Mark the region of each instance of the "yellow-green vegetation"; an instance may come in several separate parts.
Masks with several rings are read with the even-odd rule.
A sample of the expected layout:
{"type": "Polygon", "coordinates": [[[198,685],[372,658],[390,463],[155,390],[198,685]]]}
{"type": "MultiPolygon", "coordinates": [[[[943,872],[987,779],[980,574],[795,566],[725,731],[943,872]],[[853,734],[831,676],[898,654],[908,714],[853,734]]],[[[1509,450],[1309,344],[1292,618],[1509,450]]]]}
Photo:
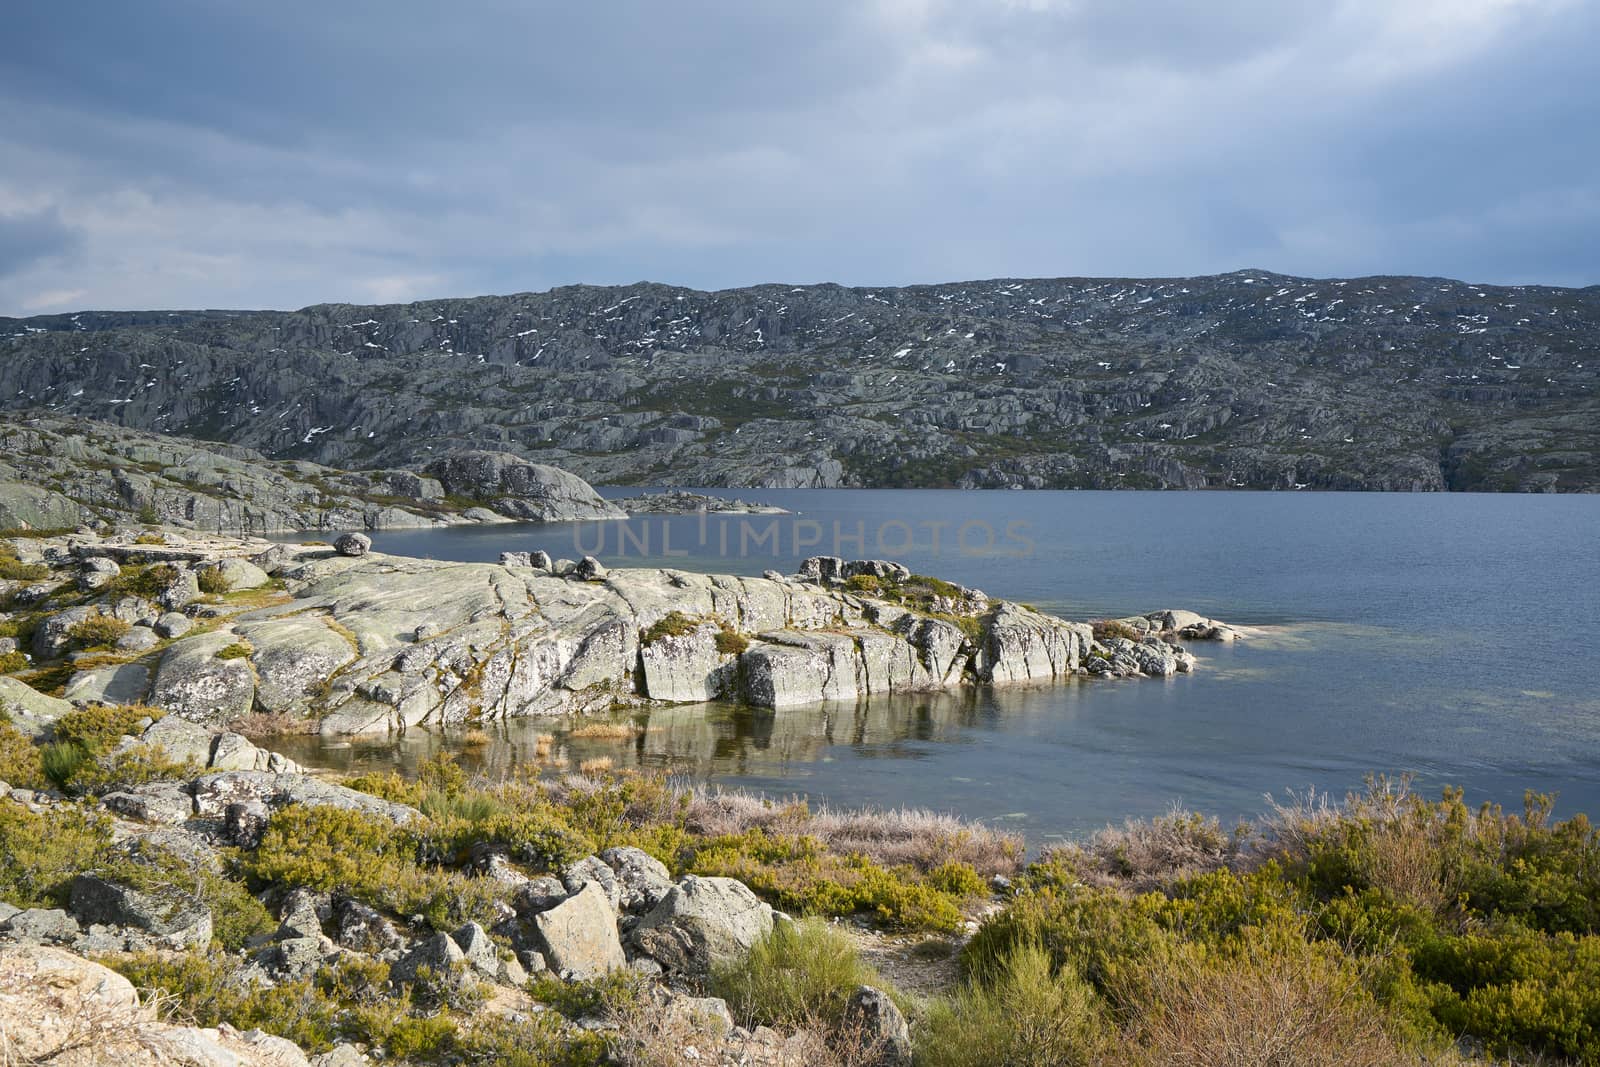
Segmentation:
{"type": "MultiPolygon", "coordinates": [[[[5,540],[0,540],[0,579],[29,582],[39,581],[49,576],[49,567],[41,563],[25,563],[21,562],[14,547],[5,540]]],[[[5,532],[3,536],[14,536],[9,532],[5,532]]]]}
{"type": "Polygon", "coordinates": [[[247,659],[253,651],[248,644],[241,642],[234,642],[218,650],[214,658],[224,660],[247,659]]]}
{"type": "Polygon", "coordinates": [[[109,649],[131,629],[131,624],[121,619],[101,614],[94,614],[70,626],[66,635],[77,650],[109,649]]]}
{"type": "MultiPolygon", "coordinates": [[[[1215,869],[1184,873],[1154,891],[1134,892],[1107,883],[1104,852],[1126,842],[1121,833],[1047,856],[1029,870],[1011,907],[985,924],[963,953],[972,987],[944,1011],[959,1014],[999,989],[1021,953],[1044,952],[1053,971],[1093,989],[1097,1030],[1116,1025],[1133,1061],[1198,1063],[1191,1055],[1226,1040],[1248,1062],[1388,1065],[1424,1054],[1449,1057],[1451,1044],[1463,1035],[1498,1056],[1598,1064],[1600,1057],[1600,837],[1584,816],[1554,822],[1548,798],[1530,795],[1521,815],[1467,808],[1456,790],[1431,803],[1381,780],[1342,807],[1280,809],[1247,849],[1217,848],[1215,869]]],[[[1187,854],[1195,823],[1173,820],[1174,855],[1187,854]]]]}
{"type": "Polygon", "coordinates": [[[647,646],[667,638],[685,636],[694,632],[705,620],[677,611],[672,611],[646,629],[641,638],[642,643],[647,646]]]}
{"type": "Polygon", "coordinates": [[[1092,623],[1093,632],[1096,639],[1118,638],[1130,640],[1137,640],[1141,637],[1139,631],[1129,624],[1119,620],[1110,620],[1102,619],[1092,623]]]}
{"type": "Polygon", "coordinates": [[[727,624],[723,624],[714,638],[715,648],[719,653],[731,655],[740,655],[749,648],[750,639],[727,624]]]}
{"type": "Polygon", "coordinates": [[[124,595],[153,599],[158,598],[179,579],[179,569],[171,564],[162,563],[146,566],[125,566],[111,587],[114,592],[124,595]]]}
{"type": "Polygon", "coordinates": [[[716,995],[725,999],[737,1022],[749,1028],[764,1024],[786,1030],[809,1029],[826,1033],[839,1030],[844,1024],[847,999],[862,984],[884,989],[885,980],[863,961],[849,937],[818,918],[781,923],[754,945],[743,960],[714,970],[711,986],[716,995]]]}
{"type": "MultiPolygon", "coordinates": [[[[930,1004],[918,1028],[916,1061],[920,1067],[1021,1067],[1042,1063],[1060,1067],[1119,1062],[1111,1057],[1113,1029],[1098,995],[1072,969],[1054,967],[1050,955],[1038,945],[1021,942],[975,973],[963,988],[930,1004]]],[[[1194,1063],[1224,1063],[1221,1044],[1203,1053],[1194,1063]]],[[[1129,1056],[1120,1062],[1138,1062],[1129,1056]]]]}
{"type": "Polygon", "coordinates": [[[953,931],[963,922],[962,904],[982,889],[982,881],[971,868],[959,872],[948,869],[959,865],[943,865],[937,875],[907,866],[886,868],[862,854],[835,854],[810,835],[774,835],[760,828],[742,834],[721,836],[693,843],[687,847],[688,867],[694,874],[737,878],[778,907],[805,915],[842,915],[865,913],[891,929],[953,931]]]}
{"type": "Polygon", "coordinates": [[[29,737],[16,728],[11,722],[9,712],[0,706],[0,780],[14,786],[32,789],[46,788],[50,784],[43,771],[40,750],[29,737]]]}
{"type": "Polygon", "coordinates": [[[375,961],[351,960],[320,968],[313,977],[265,988],[240,980],[240,961],[221,952],[180,956],[150,953],[107,962],[143,990],[159,990],[171,1000],[180,1018],[204,1027],[226,1022],[242,1029],[256,1028],[290,1039],[312,1054],[327,1051],[337,1042],[359,1042],[381,1050],[389,1059],[412,1063],[493,1064],[511,1067],[592,1067],[601,1063],[605,1046],[598,1036],[563,1034],[547,1014],[513,1019],[450,1009],[437,1003],[417,1004],[413,990],[390,987],[387,965],[375,961]]]}
{"type": "Polygon", "coordinates": [[[147,532],[138,534],[134,539],[135,545],[162,545],[166,544],[166,539],[163,534],[152,532],[147,532]]]}
{"type": "Polygon", "coordinates": [[[26,669],[29,662],[26,656],[20,650],[0,654],[0,674],[11,674],[26,669]]]}
{"type": "Polygon", "coordinates": [[[136,734],[141,730],[141,722],[160,720],[166,713],[161,709],[139,704],[111,706],[92,706],[75,709],[60,717],[53,726],[53,737],[58,742],[78,744],[96,755],[110,750],[125,736],[136,734]]]}
{"type": "MultiPolygon", "coordinates": [[[[1021,847],[1002,835],[983,835],[932,816],[899,813],[848,824],[830,813],[813,816],[803,803],[773,804],[740,795],[703,796],[672,788],[664,778],[644,775],[604,775],[555,783],[515,782],[473,787],[448,759],[424,766],[416,781],[392,774],[362,776],[346,784],[373,794],[420,808],[429,818],[427,825],[397,832],[405,839],[400,852],[445,867],[492,843],[511,858],[536,870],[551,870],[614,845],[643,848],[674,872],[737,877],[778,908],[807,915],[862,914],[891,929],[953,931],[963,920],[963,908],[984,894],[986,876],[1014,872],[1021,847]]],[[[336,854],[322,858],[325,848],[299,833],[270,849],[291,866],[312,861],[319,871],[315,885],[349,887],[351,878],[371,877],[373,893],[411,886],[406,892],[415,912],[430,914],[415,874],[340,868],[336,854]]],[[[365,845],[341,840],[325,851],[366,855],[365,845]]],[[[327,826],[327,834],[355,832],[327,826]]]]}
{"type": "Polygon", "coordinates": [[[221,567],[211,566],[199,570],[197,577],[198,587],[203,594],[218,595],[227,593],[231,587],[221,567]]]}
{"type": "Polygon", "coordinates": [[[160,746],[133,745],[119,752],[112,752],[124,737],[139,733],[145,722],[163,717],[164,711],[138,704],[114,706],[90,706],[69,711],[52,725],[52,739],[36,751],[40,773],[50,785],[76,795],[96,795],[157,781],[191,777],[200,770],[194,763],[172,761],[160,746]]]}
{"type": "Polygon", "coordinates": [[[110,821],[104,817],[71,805],[37,814],[18,803],[0,802],[0,899],[19,907],[58,907],[64,905],[72,877],[105,863],[111,844],[110,821]]]}

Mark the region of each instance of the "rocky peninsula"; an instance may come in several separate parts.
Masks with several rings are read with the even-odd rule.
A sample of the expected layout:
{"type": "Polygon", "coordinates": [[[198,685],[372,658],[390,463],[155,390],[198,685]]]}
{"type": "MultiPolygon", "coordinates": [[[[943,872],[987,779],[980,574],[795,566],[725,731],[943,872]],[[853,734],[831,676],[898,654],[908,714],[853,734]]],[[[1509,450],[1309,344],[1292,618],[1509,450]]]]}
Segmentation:
{"type": "Polygon", "coordinates": [[[606,569],[597,559],[554,560],[544,553],[507,553],[500,564],[454,563],[380,555],[357,533],[325,543],[287,544],[168,531],[85,531],[5,542],[10,665],[20,680],[74,703],[152,703],[194,722],[222,725],[255,713],[310,721],[325,735],[397,733],[419,725],[462,726],[507,718],[607,711],[618,705],[736,700],[767,708],[968,685],[1046,682],[1078,675],[1163,676],[1193,669],[1195,661],[1179,640],[1232,638],[1234,630],[1189,612],[1165,611],[1096,626],[1069,622],[886,562],[814,557],[797,575],[754,578],[663,569],[606,569]]]}

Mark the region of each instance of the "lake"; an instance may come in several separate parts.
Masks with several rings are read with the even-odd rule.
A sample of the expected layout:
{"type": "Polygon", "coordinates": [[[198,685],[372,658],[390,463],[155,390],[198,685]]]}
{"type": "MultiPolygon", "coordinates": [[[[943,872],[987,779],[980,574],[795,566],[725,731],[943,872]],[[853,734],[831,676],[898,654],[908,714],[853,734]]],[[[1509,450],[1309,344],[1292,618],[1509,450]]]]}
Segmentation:
{"type": "MultiPolygon", "coordinates": [[[[1411,773],[1430,794],[1446,783],[1463,786],[1469,802],[1493,801],[1520,808],[1525,788],[1559,793],[1559,811],[1600,811],[1600,697],[1592,639],[1600,616],[1600,498],[1571,496],[1015,491],[705,490],[791,509],[785,516],[642,516],[625,521],[380,532],[373,538],[378,551],[461,561],[494,561],[501,551],[544,548],[556,557],[595,554],[610,566],[654,566],[755,575],[772,568],[790,574],[807,555],[883,558],[1074,619],[1108,618],[1179,606],[1264,632],[1235,646],[1195,643],[1199,672],[1166,680],[1077,681],[1057,685],[895,698],[772,713],[717,704],[652,711],[644,735],[628,743],[570,739],[574,759],[607,754],[616,762],[841,805],[913,805],[951,811],[1020,830],[1034,846],[1179,804],[1228,818],[1261,812],[1265,794],[1312,788],[1341,795],[1370,772],[1411,773]]],[[[454,739],[416,730],[404,742],[317,749],[309,739],[293,755],[333,767],[414,762],[454,739]]],[[[493,770],[511,766],[551,724],[525,721],[498,728],[482,760],[493,770]]]]}

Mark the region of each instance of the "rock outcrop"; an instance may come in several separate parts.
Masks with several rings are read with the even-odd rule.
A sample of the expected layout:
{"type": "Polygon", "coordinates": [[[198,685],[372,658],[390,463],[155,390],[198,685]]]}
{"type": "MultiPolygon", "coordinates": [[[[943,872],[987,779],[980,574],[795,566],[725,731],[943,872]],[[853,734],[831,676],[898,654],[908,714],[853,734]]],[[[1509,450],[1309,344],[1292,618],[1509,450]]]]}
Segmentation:
{"type": "MultiPolygon", "coordinates": [[[[224,538],[169,538],[159,546],[85,533],[38,540],[33,548],[66,569],[85,559],[112,559],[134,572],[160,559],[166,585],[151,594],[183,610],[170,612],[113,588],[78,593],[78,603],[29,616],[36,661],[63,665],[84,621],[116,617],[131,625],[112,652],[97,654],[66,677],[64,692],[75,703],[151,703],[189,722],[221,726],[253,713],[313,718],[326,736],[401,732],[423,723],[444,725],[610,708],[616,700],[677,703],[727,699],[777,709],[824,701],[852,701],[875,694],[936,691],[974,684],[1040,683],[1081,675],[1165,677],[1196,666],[1180,640],[1233,639],[1238,631],[1190,612],[1168,610],[1117,622],[1104,633],[940,580],[915,576],[897,562],[819,557],[805,561],[797,578],[708,575],[668,569],[606,569],[596,561],[552,561],[543,552],[509,553],[501,564],[454,563],[224,538]],[[197,575],[213,572],[254,584],[257,572],[271,577],[251,599],[224,601],[198,594],[197,575]]],[[[30,733],[43,731],[68,706],[8,678],[0,683],[30,733]]],[[[217,769],[259,770],[245,753],[217,769]]],[[[65,574],[39,584],[61,588],[65,574]]]]}

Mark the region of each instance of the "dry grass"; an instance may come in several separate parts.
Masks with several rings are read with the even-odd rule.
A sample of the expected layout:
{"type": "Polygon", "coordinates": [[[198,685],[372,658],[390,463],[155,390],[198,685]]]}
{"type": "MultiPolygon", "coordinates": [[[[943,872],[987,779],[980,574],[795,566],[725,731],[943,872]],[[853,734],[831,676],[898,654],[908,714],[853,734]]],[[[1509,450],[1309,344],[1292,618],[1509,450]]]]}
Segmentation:
{"type": "Polygon", "coordinates": [[[553,753],[555,738],[552,734],[541,733],[535,737],[535,758],[541,760],[549,759],[553,753]]]}
{"type": "Polygon", "coordinates": [[[575,739],[615,740],[629,740],[636,737],[644,731],[634,723],[592,722],[575,727],[568,732],[568,737],[575,739]]]}
{"type": "Polygon", "coordinates": [[[814,812],[800,799],[776,802],[744,792],[696,788],[687,811],[688,828],[709,835],[736,835],[752,829],[813,836],[836,854],[859,853],[884,866],[910,865],[925,872],[948,862],[965,862],[984,875],[1014,874],[1021,866],[1025,848],[1020,837],[948,815],[920,809],[838,811],[823,806],[814,812]]]}
{"type": "Polygon", "coordinates": [[[490,742],[490,735],[482,729],[471,729],[465,733],[462,739],[462,744],[469,748],[479,748],[486,747],[490,742]]]}
{"type": "Polygon", "coordinates": [[[1381,1012],[1362,989],[1358,978],[1314,953],[1287,954],[1252,948],[1237,960],[1204,962],[1185,953],[1146,973],[1146,1006],[1135,1025],[1138,1053],[1128,1058],[1147,1067],[1260,1067],[1265,1064],[1304,1067],[1391,1067],[1419,1060],[1404,1050],[1383,1027],[1381,1012]]]}
{"type": "Polygon", "coordinates": [[[602,756],[583,760],[578,765],[579,774],[590,775],[603,773],[612,769],[614,760],[607,756],[602,756]]]}
{"type": "Polygon", "coordinates": [[[1139,892],[1163,888],[1180,879],[1224,869],[1238,869],[1250,860],[1253,833],[1245,824],[1228,832],[1217,819],[1175,808],[1166,815],[1148,820],[1129,820],[1121,827],[1106,827],[1081,844],[1071,843],[1045,850],[1041,857],[1044,862],[1059,862],[1071,868],[1080,880],[1090,885],[1120,887],[1139,892]]]}
{"type": "Polygon", "coordinates": [[[318,732],[318,719],[303,717],[286,712],[253,712],[231,721],[228,725],[229,729],[252,738],[262,738],[314,734],[318,732]]]}

